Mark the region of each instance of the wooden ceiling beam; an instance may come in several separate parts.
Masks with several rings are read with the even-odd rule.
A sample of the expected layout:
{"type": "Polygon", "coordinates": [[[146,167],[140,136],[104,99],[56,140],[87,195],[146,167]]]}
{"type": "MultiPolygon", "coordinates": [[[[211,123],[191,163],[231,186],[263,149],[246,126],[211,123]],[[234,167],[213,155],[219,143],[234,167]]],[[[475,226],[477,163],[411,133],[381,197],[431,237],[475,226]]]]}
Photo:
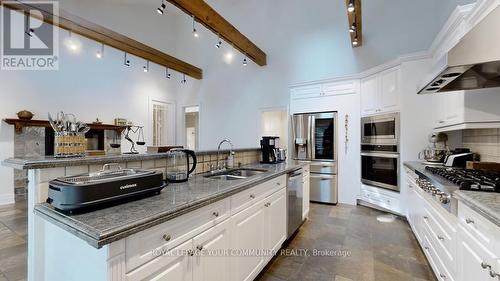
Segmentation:
{"type": "Polygon", "coordinates": [[[16,9],[23,7],[39,10],[43,15],[43,21],[80,35],[90,39],[149,61],[187,75],[197,79],[203,79],[203,73],[201,69],[188,63],[160,51],[114,31],[84,19],[70,13],[61,9],[58,16],[33,2],[24,2],[17,0],[19,4],[10,4],[7,2],[2,2],[2,5],[11,9],[16,9]]]}
{"type": "Polygon", "coordinates": [[[219,35],[223,39],[244,54],[250,59],[260,66],[265,66],[267,63],[267,56],[263,51],[239,31],[229,22],[219,14],[203,0],[167,0],[172,4],[190,16],[194,16],[197,22],[198,22],[214,33],[219,35]]]}
{"type": "Polygon", "coordinates": [[[350,31],[352,25],[355,23],[356,28],[354,33],[350,32],[351,43],[353,48],[359,47],[362,46],[363,42],[362,31],[362,5],[361,0],[346,0],[346,8],[349,8],[349,4],[352,3],[354,4],[354,12],[351,12],[347,11],[348,17],[348,25],[350,31]],[[357,44],[353,43],[357,40],[357,44]]]}

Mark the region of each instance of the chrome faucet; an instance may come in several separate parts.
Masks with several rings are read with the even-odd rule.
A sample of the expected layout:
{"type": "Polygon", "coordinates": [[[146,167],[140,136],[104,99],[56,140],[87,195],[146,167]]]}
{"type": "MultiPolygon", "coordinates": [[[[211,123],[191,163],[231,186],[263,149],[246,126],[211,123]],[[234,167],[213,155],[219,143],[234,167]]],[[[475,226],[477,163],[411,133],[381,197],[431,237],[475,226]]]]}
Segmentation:
{"type": "Polygon", "coordinates": [[[220,149],[222,145],[222,144],[227,143],[230,145],[230,154],[228,155],[232,156],[233,154],[233,145],[231,141],[227,139],[224,139],[219,143],[217,151],[217,160],[216,164],[217,166],[217,170],[222,170],[226,168],[226,164],[220,165],[219,154],[220,156],[220,149]]]}

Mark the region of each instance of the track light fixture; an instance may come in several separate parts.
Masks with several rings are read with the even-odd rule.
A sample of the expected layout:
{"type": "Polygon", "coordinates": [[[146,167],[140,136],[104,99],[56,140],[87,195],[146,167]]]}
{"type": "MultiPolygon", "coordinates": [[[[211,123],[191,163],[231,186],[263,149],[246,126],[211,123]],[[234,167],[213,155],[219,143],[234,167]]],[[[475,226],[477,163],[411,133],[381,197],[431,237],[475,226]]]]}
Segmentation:
{"type": "Polygon", "coordinates": [[[358,44],[358,37],[356,36],[353,41],[352,44],[355,46],[359,45],[358,44]]]}
{"type": "Polygon", "coordinates": [[[194,37],[197,38],[199,37],[199,35],[196,28],[195,23],[195,17],[196,16],[192,15],[192,32],[194,37]]]}
{"type": "Polygon", "coordinates": [[[99,60],[100,59],[103,57],[104,49],[104,44],[101,44],[101,48],[96,52],[96,56],[99,60]]]}
{"type": "Polygon", "coordinates": [[[171,79],[171,73],[170,75],[169,70],[170,69],[166,68],[166,77],[167,79],[171,79]]]}
{"type": "Polygon", "coordinates": [[[127,53],[125,51],[124,56],[124,65],[128,67],[130,66],[130,61],[127,57],[127,53]]]}
{"type": "Polygon", "coordinates": [[[355,23],[354,21],[349,30],[350,33],[355,33],[357,29],[356,21],[355,23]]]}
{"type": "Polygon", "coordinates": [[[218,49],[220,49],[222,45],[222,41],[219,34],[218,35],[218,40],[216,45],[214,46],[218,49]]]}
{"type": "Polygon", "coordinates": [[[25,33],[27,36],[32,37],[33,35],[34,29],[28,27],[30,26],[29,23],[30,20],[28,15],[26,15],[25,18],[25,24],[26,28],[25,33]]]}
{"type": "Polygon", "coordinates": [[[349,12],[351,13],[355,11],[354,0],[350,0],[349,4],[348,5],[348,9],[347,7],[348,12],[349,12]]]}
{"type": "Polygon", "coordinates": [[[143,67],[143,72],[146,73],[149,71],[149,61],[146,61],[146,65],[144,66],[143,67]]]}
{"type": "Polygon", "coordinates": [[[157,12],[162,15],[163,15],[166,8],[166,5],[164,0],[161,1],[161,5],[158,9],[157,7],[157,12]]]}
{"type": "Polygon", "coordinates": [[[68,32],[68,37],[64,40],[64,44],[68,50],[74,53],[79,53],[81,49],[82,45],[82,44],[78,39],[73,37],[72,32],[70,29],[68,32]]]}
{"type": "Polygon", "coordinates": [[[187,83],[186,76],[183,72],[183,79],[181,81],[182,84],[186,84],[187,83]]]}
{"type": "Polygon", "coordinates": [[[246,54],[243,60],[243,66],[247,66],[248,64],[246,54]]]}

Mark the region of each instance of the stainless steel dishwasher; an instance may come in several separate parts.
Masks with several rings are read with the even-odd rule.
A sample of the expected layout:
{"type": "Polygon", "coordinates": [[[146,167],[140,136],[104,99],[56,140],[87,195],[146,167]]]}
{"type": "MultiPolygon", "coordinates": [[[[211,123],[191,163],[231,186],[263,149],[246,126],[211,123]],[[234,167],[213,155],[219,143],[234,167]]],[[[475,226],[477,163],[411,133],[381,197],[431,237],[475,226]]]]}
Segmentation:
{"type": "Polygon", "coordinates": [[[287,195],[288,193],[287,202],[288,213],[287,220],[288,231],[287,234],[287,238],[290,238],[300,226],[303,222],[302,218],[303,210],[303,173],[302,168],[289,173],[288,172],[287,179],[287,195]]]}

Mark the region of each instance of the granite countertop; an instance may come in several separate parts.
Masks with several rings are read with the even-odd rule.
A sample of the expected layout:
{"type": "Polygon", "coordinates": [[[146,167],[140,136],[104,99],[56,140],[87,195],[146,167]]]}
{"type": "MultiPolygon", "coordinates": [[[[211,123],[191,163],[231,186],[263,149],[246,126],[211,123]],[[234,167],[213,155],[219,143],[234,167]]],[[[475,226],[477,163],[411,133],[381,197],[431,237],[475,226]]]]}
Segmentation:
{"type": "MultiPolygon", "coordinates": [[[[40,169],[60,167],[86,165],[111,163],[116,162],[128,162],[160,159],[166,157],[166,153],[143,153],[139,154],[124,154],[100,156],[91,156],[72,158],[55,158],[52,156],[46,156],[27,158],[10,158],[2,161],[2,165],[20,170],[25,169],[40,169]]],[[[218,150],[209,150],[205,151],[196,151],[196,155],[202,155],[216,153],[218,150]]],[[[256,150],[261,148],[245,148],[241,149],[233,149],[234,152],[243,152],[256,150]]],[[[221,150],[220,153],[226,153],[230,150],[221,150]]]]}
{"type": "Polygon", "coordinates": [[[457,200],[463,203],[493,223],[500,227],[500,193],[494,193],[474,191],[460,190],[457,186],[443,178],[435,175],[425,170],[425,165],[421,162],[406,162],[403,164],[418,174],[422,175],[431,181],[436,186],[446,192],[447,191],[457,200]]]}
{"type": "Polygon", "coordinates": [[[265,169],[269,171],[246,179],[227,181],[206,178],[201,175],[193,176],[188,182],[171,184],[162,190],[161,194],[131,202],[91,212],[69,216],[55,210],[51,205],[44,203],[35,206],[35,213],[82,239],[94,247],[98,248],[164,222],[220,200],[304,166],[306,164],[295,161],[278,164],[256,164],[245,166],[247,168],[265,169]]]}
{"type": "Polygon", "coordinates": [[[455,196],[458,200],[466,205],[487,219],[495,224],[500,227],[500,193],[494,193],[471,191],[459,190],[454,192],[453,196],[455,196]]]}

